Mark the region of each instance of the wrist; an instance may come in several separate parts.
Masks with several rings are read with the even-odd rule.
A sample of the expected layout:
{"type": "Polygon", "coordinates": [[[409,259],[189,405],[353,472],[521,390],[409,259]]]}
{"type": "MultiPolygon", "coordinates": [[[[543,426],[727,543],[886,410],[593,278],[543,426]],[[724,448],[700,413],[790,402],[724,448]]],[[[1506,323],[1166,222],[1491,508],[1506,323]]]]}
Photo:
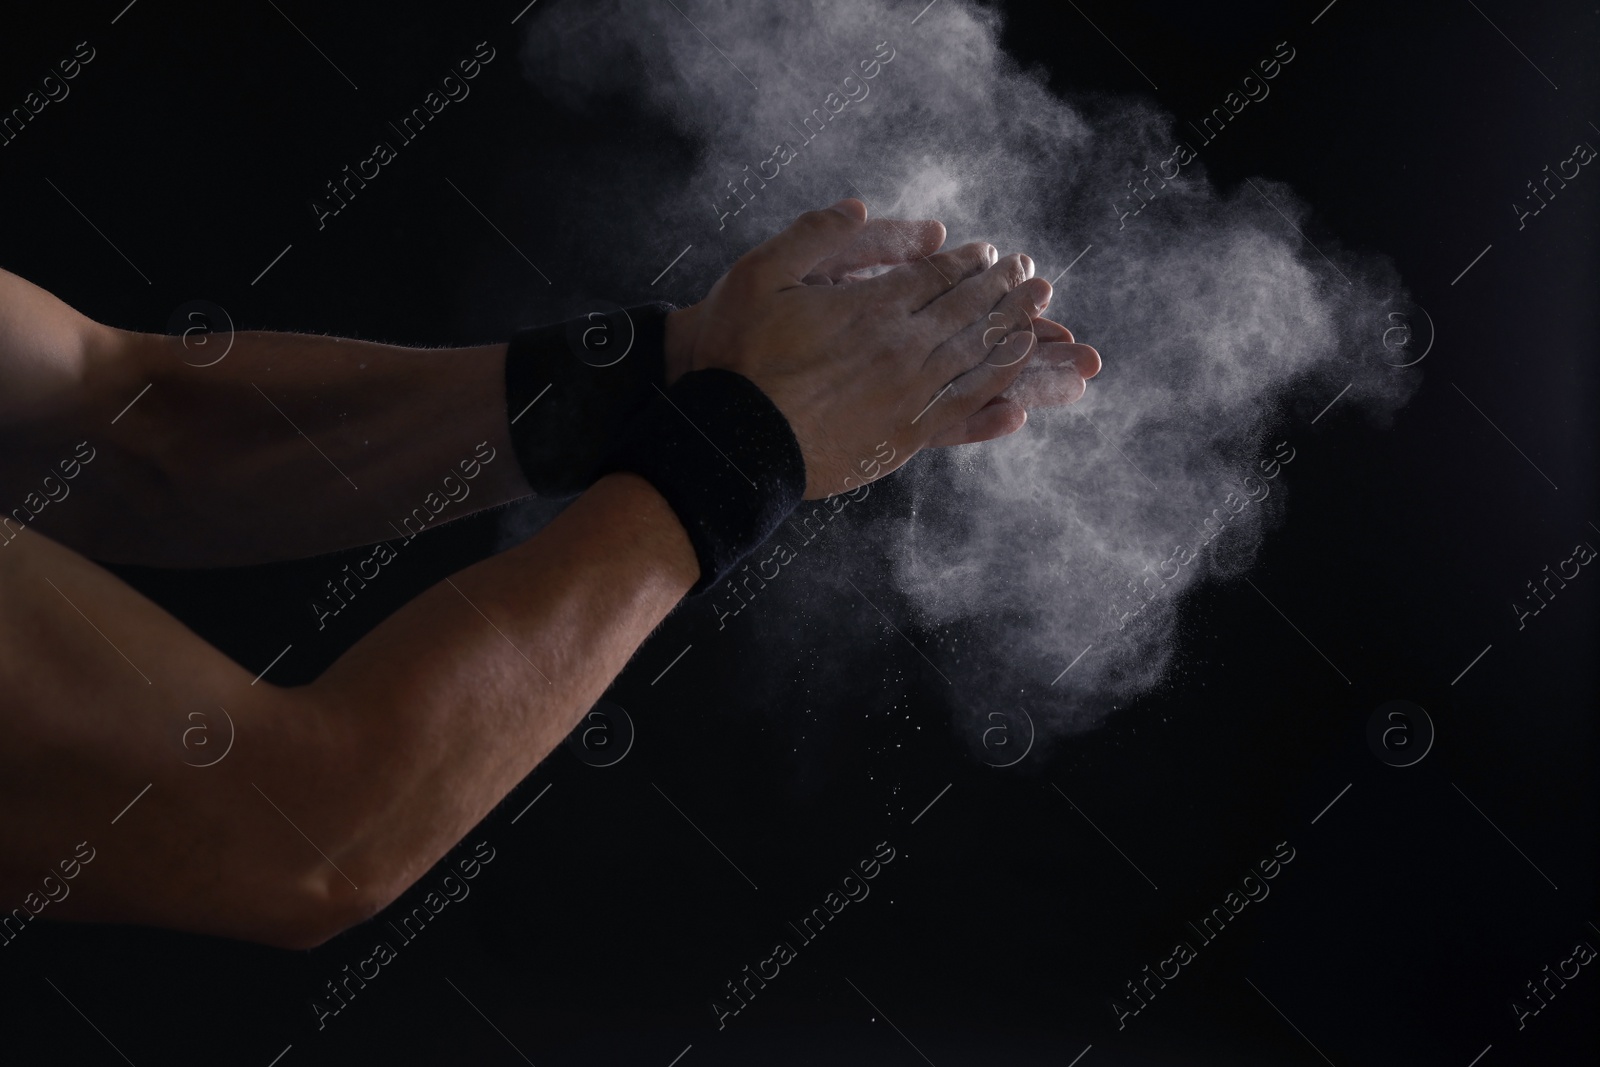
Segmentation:
{"type": "MultiPolygon", "coordinates": [[[[649,555],[658,564],[654,571],[675,600],[682,597],[700,577],[701,569],[694,547],[682,522],[659,490],[643,477],[628,471],[617,471],[601,476],[573,507],[579,515],[588,516],[592,510],[597,525],[617,536],[627,530],[624,539],[628,545],[649,555]]],[[[598,528],[593,536],[602,536],[598,528]]]]}
{"type": "Polygon", "coordinates": [[[708,368],[689,372],[642,409],[629,434],[607,458],[600,473],[625,471],[647,480],[675,514],[697,557],[699,579],[689,591],[693,596],[715,585],[747,555],[765,542],[803,497],[808,480],[804,457],[786,416],[752,380],[727,369],[708,368]]]}
{"type": "Polygon", "coordinates": [[[573,497],[594,484],[602,458],[635,421],[644,405],[666,384],[668,306],[653,304],[601,313],[519,332],[505,349],[506,418],[518,463],[527,484],[537,496],[573,497]]]}

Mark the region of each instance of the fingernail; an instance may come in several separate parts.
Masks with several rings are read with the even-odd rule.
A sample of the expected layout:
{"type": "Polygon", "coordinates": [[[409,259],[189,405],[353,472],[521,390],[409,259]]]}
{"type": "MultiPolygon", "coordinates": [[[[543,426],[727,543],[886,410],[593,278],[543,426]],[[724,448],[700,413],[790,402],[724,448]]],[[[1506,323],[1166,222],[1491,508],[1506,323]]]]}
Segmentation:
{"type": "Polygon", "coordinates": [[[985,244],[985,260],[987,266],[992,266],[998,261],[998,252],[995,246],[991,244],[985,244]]]}
{"type": "Polygon", "coordinates": [[[1025,279],[1030,279],[1034,277],[1034,263],[1030,257],[1025,254],[1020,254],[1020,260],[1025,271],[1025,279]]]}

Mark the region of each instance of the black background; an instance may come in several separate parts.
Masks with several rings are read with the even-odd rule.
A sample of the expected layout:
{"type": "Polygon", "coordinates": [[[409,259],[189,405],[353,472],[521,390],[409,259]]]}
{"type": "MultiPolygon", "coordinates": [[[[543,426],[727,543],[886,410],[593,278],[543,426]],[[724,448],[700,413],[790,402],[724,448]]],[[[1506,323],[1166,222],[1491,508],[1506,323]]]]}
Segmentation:
{"type": "MultiPolygon", "coordinates": [[[[1077,4],[1006,4],[1005,46],[1064,93],[1144,94],[1182,119],[1208,111],[1280,40],[1297,48],[1296,70],[1207,149],[1207,168],[1225,186],[1258,174],[1288,182],[1317,209],[1315,230],[1391,257],[1436,330],[1421,390],[1389,428],[1297,408],[1294,505],[1245,582],[1207,585],[1187,602],[1181,658],[1167,684],[1081,736],[1001,770],[957,740],[928,667],[885,626],[882,675],[862,677],[850,702],[805,706],[805,674],[827,660],[825,626],[783,663],[684,611],[653,636],[611,690],[638,730],[626,759],[602,769],[557,750],[471,836],[497,850],[472,889],[319,1032],[309,1001],[385,934],[363,926],[308,954],[147,930],[44,924],[0,953],[4,1044],[33,1062],[132,1063],[612,1063],[678,1063],[1068,1064],[1186,1064],[1558,1064],[1595,1062],[1600,975],[1591,964],[1519,1032],[1509,1003],[1582,940],[1600,946],[1595,890],[1595,585],[1589,568],[1520,632],[1509,602],[1582,541],[1600,543],[1593,497],[1597,176],[1586,169],[1520,232],[1511,204],[1580,140],[1600,145],[1595,71],[1600,11],[1575,4],[1106,4],[1077,4]],[[720,1032],[709,1003],[882,840],[898,852],[871,887],[720,1032]],[[1296,851],[1270,889],[1120,1031],[1111,1001],[1233,888],[1284,840],[1296,851]],[[1438,736],[1416,766],[1388,767],[1366,741],[1373,709],[1397,697],[1425,707],[1438,736]],[[750,699],[770,677],[793,683],[794,700],[750,699]]],[[[599,124],[561,114],[526,88],[515,54],[555,0],[497,5],[182,6],[114,1],[8,14],[0,45],[0,106],[11,107],[82,39],[98,56],[13,144],[0,148],[1,263],[105,323],[159,332],[185,300],[214,300],[243,328],[303,329],[415,344],[478,344],[571,312],[584,297],[636,300],[673,251],[660,234],[599,248],[555,192],[570,184],[573,146],[606,143],[622,168],[684,150],[634,115],[599,124]],[[472,91],[320,234],[306,203],[481,39],[499,52],[472,91]],[[445,181],[471,198],[553,281],[548,285],[445,181]]],[[[254,671],[294,641],[274,679],[304,682],[405,598],[538,521],[529,507],[454,523],[398,564],[405,578],[316,634],[304,602],[344,558],[233,572],[120,572],[254,671]]],[[[1095,387],[1115,389],[1118,352],[1095,387]]],[[[934,32],[937,8],[907,32],[934,32]]]]}

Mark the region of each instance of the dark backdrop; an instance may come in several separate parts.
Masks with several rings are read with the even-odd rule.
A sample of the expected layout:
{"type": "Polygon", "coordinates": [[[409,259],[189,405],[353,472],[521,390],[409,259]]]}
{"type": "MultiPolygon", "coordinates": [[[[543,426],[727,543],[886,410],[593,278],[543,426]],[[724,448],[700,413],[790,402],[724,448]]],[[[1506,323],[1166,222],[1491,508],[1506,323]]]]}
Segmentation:
{"type": "MultiPolygon", "coordinates": [[[[1298,433],[1294,501],[1249,579],[1206,586],[1187,601],[1180,661],[1164,688],[1116,711],[1100,729],[998,770],[957,740],[923,662],[885,627],[882,674],[860,678],[851,701],[810,706],[804,679],[827,662],[825,626],[779,663],[691,612],[667,621],[614,686],[615,713],[587,750],[559,749],[467,839],[495,849],[470,891],[409,944],[382,920],[301,954],[139,929],[43,925],[0,953],[4,1044],[33,1062],[447,1063],[1294,1064],[1590,1064],[1599,1048],[1596,965],[1585,966],[1519,1026],[1511,1004],[1583,942],[1600,947],[1595,890],[1595,576],[1588,567],[1520,631],[1510,602],[1582,542],[1600,544],[1594,500],[1596,217],[1600,179],[1587,168],[1520,231],[1511,204],[1580,141],[1599,146],[1594,7],[1539,3],[1007,4],[1006,45],[1065,92],[1144,93],[1182,119],[1208,110],[1280,39],[1296,47],[1296,77],[1276,82],[1277,105],[1247,110],[1205,156],[1220,183],[1261,175],[1290,182],[1344,243],[1390,254],[1430,322],[1422,390],[1385,431],[1333,411],[1298,433]],[[813,943],[790,928],[883,841],[895,857],[813,943]],[[398,956],[319,1031],[310,1002],[385,938],[398,956]],[[710,1003],[783,939],[798,955],[720,1031],[710,1003]],[[1212,943],[1192,929],[1274,851],[1290,859],[1212,943]],[[1124,984],[1161,965],[1181,940],[1198,953],[1138,1011],[1124,984]],[[1408,700],[1385,743],[1368,740],[1376,708],[1408,700]],[[764,678],[785,678],[793,698],[751,700],[764,678]]],[[[658,236],[621,248],[594,248],[565,194],[577,183],[602,200],[607,172],[573,173],[579,146],[606,145],[620,169],[686,150],[634,115],[577,122],[531,94],[517,69],[518,42],[558,0],[483,5],[243,3],[225,10],[114,0],[7,13],[0,41],[0,105],[9,108],[84,39],[97,53],[77,79],[0,153],[1,263],[107,323],[159,331],[186,300],[210,299],[242,327],[310,330],[421,344],[482,342],[574,311],[586,297],[638,298],[663,259],[658,236]],[[464,102],[319,234],[306,204],[380,125],[483,39],[499,52],[464,102]],[[547,286],[508,241],[555,275],[547,286]]],[[[544,513],[525,507],[452,524],[395,564],[403,576],[317,634],[304,602],[342,558],[239,571],[122,573],[253,671],[293,642],[274,679],[308,680],[375,621],[431,581],[531,530],[544,513]]],[[[1117,352],[1096,387],[1115,389],[1117,352]]]]}

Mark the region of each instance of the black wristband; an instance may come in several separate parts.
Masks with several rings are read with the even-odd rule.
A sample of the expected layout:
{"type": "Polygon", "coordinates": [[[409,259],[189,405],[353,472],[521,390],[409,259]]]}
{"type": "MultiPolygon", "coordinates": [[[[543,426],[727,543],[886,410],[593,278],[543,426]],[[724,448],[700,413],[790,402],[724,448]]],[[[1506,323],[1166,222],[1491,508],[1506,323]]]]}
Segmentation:
{"type": "Polygon", "coordinates": [[[664,382],[666,317],[672,306],[661,302],[625,309],[613,306],[570,321],[521,331],[508,344],[505,369],[507,410],[513,447],[525,477],[535,494],[542,497],[572,497],[589,487],[598,478],[598,466],[664,382]]]}
{"type": "Polygon", "coordinates": [[[625,470],[644,477],[660,492],[686,529],[701,567],[701,576],[688,595],[707,591],[770,536],[805,496],[806,472],[802,451],[785,416],[756,384],[732,370],[708,369],[685,374],[669,389],[657,392],[640,412],[636,425],[601,465],[601,474],[625,470]]]}

